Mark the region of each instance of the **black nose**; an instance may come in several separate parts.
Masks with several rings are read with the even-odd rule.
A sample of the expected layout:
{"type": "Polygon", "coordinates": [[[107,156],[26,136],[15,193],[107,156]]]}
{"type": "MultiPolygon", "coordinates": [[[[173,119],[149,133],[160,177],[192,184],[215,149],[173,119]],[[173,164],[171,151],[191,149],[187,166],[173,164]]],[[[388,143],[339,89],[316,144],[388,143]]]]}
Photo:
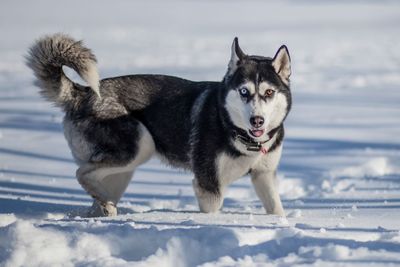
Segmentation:
{"type": "Polygon", "coordinates": [[[264,123],[264,118],[261,116],[254,116],[250,118],[250,122],[252,126],[256,128],[260,128],[264,123]]]}

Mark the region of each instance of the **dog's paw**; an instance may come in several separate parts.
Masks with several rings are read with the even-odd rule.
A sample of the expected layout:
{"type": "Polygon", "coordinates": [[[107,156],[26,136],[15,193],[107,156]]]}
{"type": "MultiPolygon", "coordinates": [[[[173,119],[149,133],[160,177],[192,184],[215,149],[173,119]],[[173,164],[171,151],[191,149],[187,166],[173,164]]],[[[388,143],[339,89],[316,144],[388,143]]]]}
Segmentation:
{"type": "Polygon", "coordinates": [[[102,203],[97,200],[94,200],[92,207],[90,208],[88,213],[87,216],[90,217],[107,217],[116,216],[117,214],[117,209],[114,203],[110,202],[102,203]]]}

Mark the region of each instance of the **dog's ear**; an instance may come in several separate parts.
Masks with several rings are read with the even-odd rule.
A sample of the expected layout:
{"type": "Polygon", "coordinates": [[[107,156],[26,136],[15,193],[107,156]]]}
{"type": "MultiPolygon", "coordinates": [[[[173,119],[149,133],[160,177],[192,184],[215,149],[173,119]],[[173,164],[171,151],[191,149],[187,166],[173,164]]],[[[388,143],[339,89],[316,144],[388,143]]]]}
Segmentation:
{"type": "Polygon", "coordinates": [[[239,45],[238,39],[239,38],[235,37],[232,44],[231,49],[231,57],[229,62],[228,69],[229,74],[233,74],[237,68],[237,67],[241,60],[243,60],[243,59],[245,55],[241,49],[239,45]]]}
{"type": "Polygon", "coordinates": [[[280,77],[285,84],[288,85],[289,83],[289,78],[291,74],[291,61],[288,49],[285,45],[282,45],[278,50],[272,61],[272,66],[274,67],[275,71],[280,77]]]}

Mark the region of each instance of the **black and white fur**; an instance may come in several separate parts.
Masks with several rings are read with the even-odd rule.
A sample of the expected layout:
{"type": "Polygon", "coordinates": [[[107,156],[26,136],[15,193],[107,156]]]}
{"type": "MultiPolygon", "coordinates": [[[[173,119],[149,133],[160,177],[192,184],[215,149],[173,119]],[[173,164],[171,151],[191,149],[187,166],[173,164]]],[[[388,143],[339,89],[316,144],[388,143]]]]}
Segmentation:
{"type": "Polygon", "coordinates": [[[117,214],[116,206],[129,183],[136,167],[145,162],[155,153],[170,165],[190,170],[194,173],[193,186],[201,212],[216,212],[221,208],[225,191],[228,185],[237,179],[249,173],[257,194],[269,214],[285,215],[276,184],[276,171],[281,155],[284,132],[283,123],[291,107],[291,95],[289,86],[290,58],[286,47],[282,46],[273,58],[246,55],[240,48],[236,37],[233,43],[228,70],[222,82],[195,82],[175,77],[162,75],[130,75],[99,80],[95,55],[81,43],[61,33],[39,39],[30,49],[26,64],[34,71],[43,96],[65,110],[64,133],[76,162],[79,166],[76,175],[83,188],[95,199],[89,215],[94,216],[109,216],[117,214]],[[72,82],[61,69],[64,65],[73,68],[90,86],[85,86],[72,82]]]}

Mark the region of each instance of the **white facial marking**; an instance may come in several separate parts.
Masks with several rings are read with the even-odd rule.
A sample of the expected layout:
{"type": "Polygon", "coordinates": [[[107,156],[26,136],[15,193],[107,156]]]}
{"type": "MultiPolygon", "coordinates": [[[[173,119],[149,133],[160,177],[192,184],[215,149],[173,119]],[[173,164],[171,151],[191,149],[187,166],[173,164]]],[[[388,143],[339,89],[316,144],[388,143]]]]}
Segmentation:
{"type": "Polygon", "coordinates": [[[264,81],[260,83],[259,86],[259,94],[261,95],[265,95],[265,94],[268,89],[272,89],[275,90],[273,85],[267,82],[264,81]]]}
{"type": "Polygon", "coordinates": [[[255,91],[255,87],[254,83],[250,82],[246,82],[237,87],[236,91],[238,92],[240,96],[243,96],[242,92],[243,94],[246,90],[248,92],[248,96],[254,95],[256,90],[255,91]]]}
{"type": "Polygon", "coordinates": [[[226,102],[225,107],[227,110],[234,125],[243,129],[247,129],[251,128],[249,120],[252,115],[254,111],[254,107],[252,104],[253,100],[248,103],[240,96],[239,89],[246,88],[249,92],[250,96],[255,93],[255,85],[251,82],[247,82],[238,87],[237,90],[230,90],[226,98],[226,102]]]}
{"type": "Polygon", "coordinates": [[[247,82],[245,83],[238,88],[242,87],[246,87],[249,91],[251,95],[255,93],[255,86],[253,82],[247,82]]]}
{"type": "Polygon", "coordinates": [[[279,126],[282,122],[286,115],[287,109],[288,104],[286,96],[282,93],[278,92],[277,91],[272,99],[272,102],[269,106],[267,103],[268,107],[267,115],[268,117],[268,129],[271,130],[279,126]]]}
{"type": "Polygon", "coordinates": [[[239,90],[242,88],[247,88],[251,95],[255,94],[255,84],[248,82],[238,87],[237,91],[232,90],[228,93],[225,106],[232,121],[236,126],[248,131],[253,128],[249,121],[252,116],[262,116],[264,119],[264,125],[260,128],[265,129],[264,134],[254,140],[263,140],[268,132],[281,124],[285,116],[288,103],[285,95],[277,90],[273,85],[266,82],[259,83],[259,92],[249,101],[240,96],[239,90]],[[265,100],[260,97],[260,95],[264,95],[267,89],[271,89],[275,91],[274,95],[265,100]]]}

